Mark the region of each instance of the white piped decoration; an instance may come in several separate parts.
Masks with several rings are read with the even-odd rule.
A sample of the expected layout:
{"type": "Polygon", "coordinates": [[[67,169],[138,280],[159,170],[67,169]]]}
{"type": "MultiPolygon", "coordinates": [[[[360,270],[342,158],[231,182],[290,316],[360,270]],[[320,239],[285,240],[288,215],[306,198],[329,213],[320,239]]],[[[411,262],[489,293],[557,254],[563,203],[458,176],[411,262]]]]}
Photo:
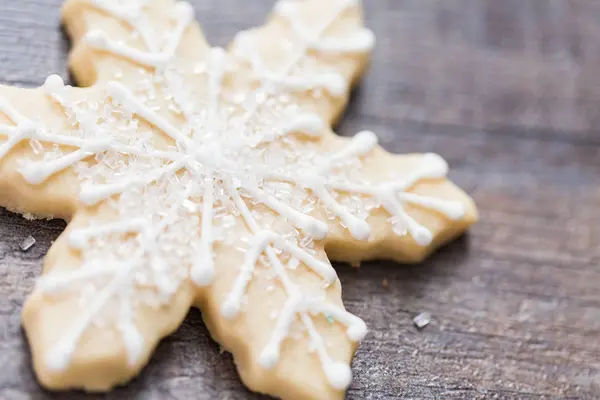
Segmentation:
{"type": "Polygon", "coordinates": [[[86,40],[89,45],[99,49],[104,49],[110,45],[110,41],[106,35],[101,31],[93,30],[86,33],[86,40]]]}
{"type": "Polygon", "coordinates": [[[192,279],[198,286],[203,287],[209,286],[212,282],[214,275],[214,262],[212,258],[212,253],[210,253],[207,247],[203,247],[201,251],[198,262],[192,265],[191,275],[192,279]]]}
{"type": "Polygon", "coordinates": [[[177,15],[181,25],[185,25],[186,26],[191,23],[194,19],[194,8],[189,2],[185,1],[180,1],[175,5],[176,9],[177,15]]]}
{"type": "Polygon", "coordinates": [[[327,128],[325,124],[321,118],[317,115],[313,114],[299,114],[292,119],[284,128],[284,133],[294,133],[303,134],[313,138],[318,138],[322,136],[324,132],[327,128]]]}
{"type": "Polygon", "coordinates": [[[280,354],[279,349],[275,346],[270,345],[265,347],[261,353],[259,360],[259,363],[263,368],[268,370],[274,368],[277,363],[279,359],[280,354]]]}
{"type": "Polygon", "coordinates": [[[62,78],[60,76],[56,75],[50,75],[46,80],[44,84],[44,90],[45,88],[47,94],[51,95],[54,93],[58,92],[64,88],[64,82],[62,78]]]}
{"type": "Polygon", "coordinates": [[[130,366],[135,365],[140,359],[142,352],[144,342],[144,338],[139,331],[132,322],[124,322],[119,328],[120,332],[121,332],[127,353],[128,362],[130,366]]]}
{"type": "Polygon", "coordinates": [[[51,348],[51,349],[47,355],[45,362],[48,368],[54,371],[64,371],[68,367],[70,363],[70,359],[75,350],[75,347],[71,341],[61,340],[58,344],[51,348]]]}
{"type": "Polygon", "coordinates": [[[422,246],[426,246],[430,244],[432,240],[433,236],[431,232],[427,229],[421,226],[410,226],[409,230],[411,234],[417,243],[422,246]]]}
{"type": "Polygon", "coordinates": [[[333,387],[338,390],[343,390],[347,388],[350,383],[352,379],[352,375],[350,367],[343,363],[335,362],[327,365],[324,370],[328,380],[333,387]]]}
{"type": "Polygon", "coordinates": [[[23,164],[19,171],[27,182],[36,185],[72,168],[82,181],[79,199],[84,206],[113,207],[116,221],[97,221],[68,233],[69,245],[83,257],[83,265],[74,271],[49,273],[38,280],[36,288],[49,297],[73,291],[79,292],[83,309],[59,341],[52,345],[44,361],[54,372],[67,369],[85,331],[98,321],[114,323],[121,335],[130,366],[140,362],[145,339],[137,329],[132,314],[139,304],[158,306],[168,304],[179,287],[187,280],[199,287],[210,286],[219,274],[216,251],[235,232],[248,232],[244,260],[219,308],[222,316],[231,321],[240,315],[252,280],[268,272],[287,299],[273,315],[275,326],[257,361],[265,369],[275,368],[282,354],[281,346],[298,323],[304,328],[329,384],[339,390],[345,389],[351,381],[351,367],[332,359],[313,318],[326,318],[344,327],[349,341],[361,341],[368,332],[363,320],[325,300],[324,289],[338,282],[337,273],[319,249],[332,224],[341,223],[355,240],[366,241],[371,236],[370,211],[365,205],[367,198],[388,212],[397,233],[410,235],[415,242],[426,247],[433,239],[433,234],[404,211],[405,203],[429,209],[456,220],[465,216],[463,204],[409,192],[421,180],[445,178],[449,165],[438,155],[426,154],[417,168],[405,176],[379,183],[354,178],[362,172],[363,161],[377,148],[377,136],[369,131],[360,132],[342,148],[329,154],[318,147],[320,139],[330,131],[320,116],[290,104],[289,100],[296,92],[325,91],[330,97],[344,96],[350,87],[344,76],[332,70],[313,68],[306,61],[316,53],[342,56],[369,51],[375,42],[372,32],[362,28],[344,38],[328,37],[329,28],[358,1],[339,0],[339,7],[311,30],[293,2],[280,1],[274,10],[288,22],[294,35],[289,63],[277,71],[269,70],[250,31],[237,36],[232,54],[215,47],[201,64],[178,67],[179,50],[195,13],[188,2],[178,2],[173,12],[173,27],[160,42],[142,22],[141,8],[130,4],[121,6],[102,0],[86,0],[92,6],[126,24],[133,30],[131,40],[141,42],[137,47],[110,38],[105,31],[90,31],[86,37],[88,46],[134,63],[145,77],[134,89],[116,81],[107,83],[104,100],[89,102],[72,99],[72,91],[57,74],[48,77],[43,87],[48,101],[60,107],[71,129],[56,132],[22,115],[9,101],[0,97],[0,112],[10,120],[0,125],[0,161],[24,140],[44,150],[43,158],[23,164]],[[224,82],[230,72],[241,66],[251,70],[256,88],[249,101],[233,102],[224,82]],[[296,267],[314,275],[319,287],[307,289],[293,280],[296,267]],[[190,74],[205,78],[203,99],[181,77],[190,74]],[[322,221],[319,207],[331,214],[331,221],[322,221]],[[166,101],[168,112],[155,105],[156,98],[166,101]],[[289,227],[285,233],[272,227],[279,223],[289,227]],[[142,294],[142,288],[151,288],[152,295],[142,294]]]}
{"type": "Polygon", "coordinates": [[[363,340],[366,335],[368,331],[366,324],[362,320],[358,319],[358,320],[354,322],[354,324],[349,327],[347,331],[347,334],[349,338],[353,341],[357,342],[363,340]]]}
{"type": "MultiPolygon", "coordinates": [[[[307,45],[309,49],[323,53],[335,53],[339,54],[354,53],[362,53],[370,51],[374,47],[375,41],[375,36],[371,30],[364,28],[360,30],[352,36],[341,38],[322,38],[307,29],[299,17],[297,5],[296,1],[284,0],[280,0],[276,4],[274,9],[275,13],[285,17],[290,23],[295,32],[307,45]]],[[[340,5],[343,10],[356,6],[356,2],[341,1],[340,5]]]]}
{"type": "Polygon", "coordinates": [[[448,173],[449,168],[447,163],[442,157],[437,154],[433,153],[425,153],[423,163],[426,168],[429,174],[423,177],[437,179],[445,177],[448,173]]]}
{"type": "Polygon", "coordinates": [[[40,184],[47,180],[48,176],[45,172],[43,165],[32,164],[28,164],[30,165],[22,166],[19,171],[25,180],[29,183],[35,185],[40,184]]]}

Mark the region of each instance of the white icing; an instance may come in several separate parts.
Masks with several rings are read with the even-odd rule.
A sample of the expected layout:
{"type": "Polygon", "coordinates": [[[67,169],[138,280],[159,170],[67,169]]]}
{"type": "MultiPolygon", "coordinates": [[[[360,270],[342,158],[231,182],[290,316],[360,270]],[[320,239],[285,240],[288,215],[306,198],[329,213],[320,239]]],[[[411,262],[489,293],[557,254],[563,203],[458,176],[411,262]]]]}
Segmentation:
{"type": "Polygon", "coordinates": [[[16,127],[0,127],[0,133],[8,137],[8,140],[0,146],[0,158],[2,158],[8,154],[13,148],[15,146],[23,140],[27,138],[34,138],[35,132],[35,127],[31,125],[27,124],[28,125],[20,125],[16,127]]]}
{"type": "Polygon", "coordinates": [[[188,146],[192,145],[191,139],[183,135],[177,128],[172,125],[164,118],[137,99],[125,86],[117,82],[110,82],[107,87],[109,95],[117,102],[138,116],[159,129],[165,134],[175,141],[180,142],[188,146]]]}
{"type": "Polygon", "coordinates": [[[247,286],[250,281],[259,257],[271,244],[284,251],[288,252],[314,272],[323,278],[328,284],[332,284],[337,278],[337,274],[330,264],[317,259],[299,247],[289,243],[279,235],[271,231],[263,230],[255,234],[250,248],[246,254],[245,260],[240,272],[226,301],[223,306],[223,316],[230,318],[235,317],[240,310],[241,302],[247,286]]]}
{"type": "Polygon", "coordinates": [[[88,265],[86,269],[79,269],[67,275],[56,275],[52,274],[40,277],[36,283],[36,287],[47,295],[58,294],[70,288],[79,283],[90,281],[98,277],[108,277],[118,272],[122,265],[111,267],[99,263],[92,266],[88,265]]]}
{"type": "MultiPolygon", "coordinates": [[[[104,307],[117,295],[128,278],[146,264],[134,262],[137,255],[133,254],[130,259],[124,262],[110,274],[107,274],[108,284],[94,297],[83,311],[67,329],[59,341],[51,348],[46,358],[46,363],[49,368],[60,371],[68,367],[71,357],[84,333],[104,307]]],[[[191,189],[187,188],[179,203],[172,205],[160,222],[154,225],[145,225],[146,229],[141,230],[138,255],[143,255],[157,251],[153,246],[157,238],[175,217],[183,202],[188,199],[191,189]]],[[[124,343],[126,347],[130,364],[135,364],[142,353],[143,337],[138,333],[130,314],[129,318],[122,319],[119,325],[120,330],[125,329],[124,343]]],[[[43,276],[41,289],[43,290],[45,285],[49,285],[51,291],[57,292],[57,282],[65,284],[65,279],[69,278],[58,273],[43,276]],[[52,282],[43,284],[44,280],[52,282]]],[[[76,270],[70,274],[72,284],[74,275],[81,279],[85,272],[90,272],[89,267],[76,270]]],[[[129,314],[130,308],[125,307],[120,310],[129,314]]],[[[98,230],[107,228],[99,227],[94,233],[99,234],[98,230]]]]}
{"type": "Polygon", "coordinates": [[[324,205],[333,211],[343,222],[348,228],[354,238],[358,240],[368,240],[371,231],[370,226],[367,222],[355,216],[344,207],[336,202],[324,185],[320,184],[307,185],[308,186],[316,196],[320,198],[324,205]]]}
{"type": "Polygon", "coordinates": [[[113,234],[120,234],[140,232],[141,230],[149,228],[148,221],[142,218],[137,218],[124,221],[119,221],[112,223],[108,223],[98,226],[87,226],[89,227],[73,230],[69,235],[70,246],[75,249],[83,249],[89,244],[89,240],[93,238],[105,236],[113,234]]]}
{"type": "MultiPolygon", "coordinates": [[[[295,34],[306,44],[309,49],[326,53],[362,53],[370,51],[373,47],[375,43],[375,37],[372,31],[365,28],[355,33],[351,36],[340,38],[323,38],[306,28],[297,10],[298,5],[296,1],[281,0],[275,4],[275,12],[288,20],[295,34]]],[[[356,5],[351,2],[340,2],[342,9],[346,9],[356,5]]]]}
{"type": "Polygon", "coordinates": [[[419,245],[425,246],[431,243],[433,235],[426,227],[420,224],[404,211],[402,203],[409,203],[437,211],[452,220],[458,220],[464,217],[465,209],[463,204],[457,201],[450,201],[406,192],[424,179],[440,179],[445,177],[448,171],[447,163],[438,155],[429,153],[424,155],[420,166],[405,178],[381,183],[377,185],[366,185],[347,182],[329,181],[320,177],[327,173],[339,163],[352,158],[365,156],[377,146],[377,137],[371,132],[365,131],[359,133],[349,142],[347,146],[331,156],[321,167],[311,170],[305,175],[301,173],[294,175],[290,174],[270,173],[265,174],[266,180],[291,182],[311,190],[347,227],[354,238],[358,240],[368,240],[370,232],[370,228],[367,222],[358,218],[337,202],[330,194],[331,190],[342,193],[358,193],[375,198],[396,220],[395,232],[402,232],[407,231],[419,245]]]}
{"type": "Polygon", "coordinates": [[[8,101],[0,97],[0,112],[10,119],[16,126],[0,124],[0,135],[4,135],[9,139],[0,146],[0,160],[4,157],[19,143],[23,140],[29,138],[36,138],[37,126],[30,121],[8,103],[8,101]]]}
{"type": "MultiPolygon", "coordinates": [[[[173,57],[183,38],[186,29],[193,20],[194,13],[193,8],[188,2],[179,1],[175,7],[177,23],[174,30],[170,34],[165,47],[161,52],[157,52],[141,50],[127,45],[121,42],[114,42],[103,32],[94,30],[87,33],[86,38],[88,45],[95,49],[111,53],[147,67],[163,69],[166,65],[173,57]]],[[[102,9],[127,22],[131,23],[131,17],[123,17],[123,13],[119,8],[103,5],[102,9]]],[[[96,6],[102,3],[100,0],[95,0],[92,4],[96,6]]],[[[150,42],[146,39],[143,41],[147,44],[150,42]]]]}
{"type": "Polygon", "coordinates": [[[254,198],[263,203],[272,210],[294,222],[295,225],[309,235],[313,237],[317,240],[321,240],[326,238],[328,230],[327,224],[311,216],[307,215],[292,208],[270,195],[259,189],[249,188],[245,188],[254,198]]]}
{"type": "Polygon", "coordinates": [[[176,162],[155,171],[152,171],[141,177],[136,177],[126,178],[119,182],[108,184],[99,184],[91,185],[87,184],[83,186],[80,192],[80,199],[83,204],[90,206],[96,205],[102,201],[114,196],[122,193],[132,187],[143,186],[174,175],[184,167],[185,162],[176,162]]]}
{"type": "Polygon", "coordinates": [[[118,325],[118,328],[121,333],[127,354],[128,362],[130,366],[135,365],[143,354],[143,345],[145,340],[144,338],[137,328],[131,321],[131,319],[125,319],[125,322],[118,325]]]}
{"type": "Polygon", "coordinates": [[[78,291],[84,309],[46,356],[47,367],[58,371],[67,368],[81,338],[90,326],[108,320],[120,331],[130,365],[140,361],[145,341],[136,327],[133,312],[138,305],[167,305],[184,280],[191,279],[197,286],[209,286],[219,272],[215,263],[215,243],[225,243],[245,225],[250,235],[244,261],[221,306],[222,316],[231,320],[241,313],[248,286],[257,274],[265,273],[260,263],[273,274],[287,296],[268,341],[257,360],[264,368],[274,368],[280,357],[280,348],[297,322],[305,328],[328,381],[337,389],[345,389],[351,380],[350,366],[333,360],[313,320],[318,314],[345,326],[348,339],[359,342],[368,332],[363,320],[324,300],[323,289],[337,281],[336,272],[312,243],[326,238],[329,224],[314,217],[313,209],[325,208],[347,228],[356,240],[368,240],[370,230],[365,202],[368,197],[387,210],[397,224],[423,246],[432,241],[432,234],[403,210],[404,203],[431,209],[456,220],[465,213],[462,204],[407,192],[423,179],[444,179],[448,166],[439,156],[426,154],[420,167],[402,179],[375,184],[353,176],[362,172],[362,160],[378,146],[374,133],[360,132],[341,150],[328,154],[311,141],[298,140],[303,136],[318,140],[328,129],[319,116],[288,105],[291,92],[324,89],[336,97],[346,94],[348,83],[334,70],[307,70],[304,65],[310,51],[343,53],[364,52],[373,44],[368,30],[358,30],[346,39],[330,38],[324,34],[356,1],[339,1],[339,8],[312,33],[289,5],[280,4],[277,11],[291,22],[297,42],[285,66],[274,73],[261,60],[251,34],[239,35],[233,56],[220,49],[212,49],[205,64],[182,71],[172,62],[194,14],[188,3],[176,3],[174,28],[165,37],[166,45],[159,45],[145,25],[141,6],[116,6],[102,0],[87,0],[91,5],[131,27],[143,50],[110,39],[101,31],[88,34],[89,45],[149,68],[147,78],[133,87],[110,81],[105,102],[77,101],[59,76],[50,76],[43,87],[47,97],[61,109],[74,131],[55,133],[24,116],[0,97],[0,110],[11,122],[0,125],[0,137],[7,138],[0,146],[0,162],[20,141],[43,142],[44,159],[23,164],[20,171],[31,184],[42,183],[55,174],[73,168],[81,179],[80,201],[89,207],[102,203],[116,210],[116,222],[102,222],[74,230],[69,235],[70,246],[80,252],[84,264],[77,270],[49,273],[38,280],[37,289],[51,296],[78,291]],[[247,97],[255,100],[249,105],[231,102],[225,83],[231,66],[243,59],[251,62],[259,87],[247,97]],[[296,283],[288,272],[300,263],[324,285],[314,289],[296,283]],[[206,78],[205,99],[188,87],[181,77],[189,71],[206,78]],[[153,105],[155,97],[162,96],[181,123],[153,105]],[[147,122],[153,132],[148,132],[139,122],[147,122]],[[287,226],[286,230],[274,227],[278,222],[287,226]],[[155,145],[156,138],[170,145],[155,145]]]}
{"type": "Polygon", "coordinates": [[[64,334],[56,344],[51,349],[47,355],[46,359],[46,363],[49,368],[57,371],[61,371],[67,368],[74,352],[80,339],[91,324],[94,318],[101,310],[111,297],[115,295],[118,291],[120,282],[126,277],[133,265],[133,264],[123,265],[109,284],[88,306],[83,313],[75,319],[75,323],[68,327],[64,334]]]}
{"type": "Polygon", "coordinates": [[[63,79],[57,75],[51,75],[47,77],[43,87],[47,94],[51,96],[59,94],[65,87],[63,79]]]}
{"type": "MultiPolygon", "coordinates": [[[[426,227],[421,225],[404,211],[401,201],[414,204],[437,211],[454,220],[462,218],[465,212],[464,205],[459,202],[439,199],[405,192],[424,179],[440,179],[445,177],[448,171],[447,163],[437,154],[428,153],[424,155],[421,165],[406,178],[395,181],[382,183],[376,186],[369,186],[336,182],[331,184],[332,188],[341,191],[361,193],[375,197],[391,215],[397,218],[419,245],[425,246],[431,243],[433,235],[426,227]]],[[[403,231],[401,228],[395,231],[403,231]]]]}
{"type": "Polygon", "coordinates": [[[357,4],[352,1],[340,1],[338,9],[321,25],[313,32],[304,27],[295,4],[288,1],[281,1],[276,4],[275,11],[285,16],[291,23],[292,29],[301,43],[299,52],[290,57],[290,62],[278,72],[273,72],[264,64],[258,51],[252,32],[242,32],[236,36],[235,45],[235,53],[238,57],[247,59],[250,63],[254,73],[261,81],[263,86],[272,90],[295,91],[302,92],[317,89],[326,89],[333,97],[340,97],[346,94],[348,90],[348,84],[345,78],[337,72],[328,72],[312,73],[308,75],[292,75],[293,70],[306,55],[311,50],[330,53],[351,53],[368,51],[374,44],[374,35],[369,30],[361,30],[353,36],[347,39],[335,39],[324,37],[324,33],[351,7],[357,4]]]}
{"type": "MultiPolygon", "coordinates": [[[[281,72],[275,72],[269,69],[264,63],[260,55],[255,49],[257,47],[253,35],[249,32],[242,32],[236,36],[235,45],[235,55],[250,62],[253,72],[260,80],[263,87],[276,91],[289,91],[300,92],[318,89],[325,89],[333,96],[338,97],[342,96],[348,91],[348,85],[343,76],[336,72],[324,72],[302,76],[298,76],[290,75],[290,71],[296,64],[290,67],[283,68],[281,72]]],[[[303,56],[309,48],[305,47],[303,56]]]]}
{"type": "Polygon", "coordinates": [[[348,158],[364,156],[376,148],[378,142],[378,138],[373,132],[367,131],[363,131],[356,134],[351,140],[346,147],[333,155],[332,162],[338,162],[348,158]]]}
{"type": "Polygon", "coordinates": [[[152,53],[134,48],[120,42],[112,42],[108,36],[104,32],[98,31],[90,31],[86,36],[86,41],[89,46],[97,50],[108,52],[135,62],[144,66],[158,68],[164,68],[170,57],[168,53],[152,53]]]}
{"type": "Polygon", "coordinates": [[[368,52],[374,47],[375,41],[375,37],[372,31],[365,29],[364,30],[346,39],[328,39],[311,44],[311,48],[320,52],[339,53],[357,53],[368,52]]]}
{"type": "Polygon", "coordinates": [[[300,114],[295,116],[287,125],[283,127],[283,132],[293,134],[297,133],[300,134],[304,134],[310,137],[316,138],[321,137],[327,128],[322,119],[317,114],[300,114]]]}
{"type": "Polygon", "coordinates": [[[133,28],[137,28],[137,21],[140,15],[138,7],[127,8],[122,6],[118,7],[110,4],[103,0],[87,0],[88,3],[98,10],[110,15],[117,19],[127,23],[133,28]]]}
{"type": "Polygon", "coordinates": [[[438,211],[453,220],[461,220],[464,216],[465,210],[461,203],[457,202],[451,202],[430,197],[418,195],[411,193],[399,193],[398,198],[402,201],[415,204],[420,206],[438,211]]]}
{"type": "Polygon", "coordinates": [[[212,172],[208,172],[205,181],[203,194],[202,213],[202,223],[199,254],[198,261],[194,263],[191,272],[191,276],[195,283],[200,286],[209,286],[212,282],[214,271],[212,244],[214,240],[212,233],[213,229],[212,223],[213,219],[213,204],[214,182],[212,172]]]}
{"type": "MultiPolygon", "coordinates": [[[[246,259],[228,297],[223,304],[221,312],[225,318],[233,318],[239,313],[241,298],[252,275],[256,264],[248,261],[256,258],[261,251],[265,252],[272,268],[280,280],[288,297],[277,317],[277,321],[269,341],[262,350],[258,361],[261,366],[267,369],[273,368],[277,363],[280,357],[280,347],[284,339],[289,335],[291,326],[298,315],[306,329],[316,350],[324,372],[330,384],[337,389],[345,389],[350,382],[351,375],[349,366],[333,361],[328,354],[323,340],[315,326],[309,314],[325,313],[348,327],[347,333],[350,340],[357,341],[363,339],[367,332],[366,324],[359,318],[338,307],[318,299],[314,299],[301,292],[301,288],[290,279],[285,268],[277,256],[274,249],[268,244],[275,241],[277,245],[291,246],[279,236],[268,231],[261,231],[257,222],[233,185],[229,184],[227,190],[247,225],[255,235],[255,243],[247,254],[246,259]]],[[[296,249],[293,254],[331,282],[337,277],[330,265],[323,263],[300,249],[296,249]]]]}

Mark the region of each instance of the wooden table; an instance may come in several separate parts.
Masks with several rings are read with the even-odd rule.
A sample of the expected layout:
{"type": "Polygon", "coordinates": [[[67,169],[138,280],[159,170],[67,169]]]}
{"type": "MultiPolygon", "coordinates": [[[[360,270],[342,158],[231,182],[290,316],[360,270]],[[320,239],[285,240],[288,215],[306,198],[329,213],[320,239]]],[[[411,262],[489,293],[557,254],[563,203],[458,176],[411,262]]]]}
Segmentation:
{"type": "MultiPolygon", "coordinates": [[[[394,152],[429,151],[441,153],[452,166],[452,178],[474,196],[481,210],[481,221],[469,234],[422,265],[405,267],[389,263],[369,263],[359,269],[339,265],[346,307],[366,319],[371,329],[354,362],[355,380],[348,393],[348,399],[529,399],[600,399],[600,133],[597,128],[600,108],[600,3],[596,0],[368,0],[366,6],[367,19],[379,38],[371,69],[355,96],[339,132],[347,136],[366,126],[380,134],[383,145],[394,152]],[[423,310],[433,314],[433,322],[420,332],[410,320],[423,310]]],[[[65,225],[58,221],[30,221],[0,210],[0,399],[80,399],[83,394],[49,395],[36,384],[19,319],[22,304],[39,273],[44,253],[65,225]],[[30,252],[21,252],[18,244],[30,234],[38,240],[30,252]]],[[[162,342],[154,358],[137,380],[103,398],[178,399],[261,399],[245,390],[237,378],[230,355],[220,353],[195,310],[176,334],[162,342]]],[[[26,86],[40,85],[49,73],[67,76],[66,57],[69,46],[59,27],[59,0],[0,0],[0,82],[26,86]]],[[[223,46],[239,29],[260,23],[273,2],[232,0],[209,1],[195,0],[197,15],[212,42],[223,46]]]]}

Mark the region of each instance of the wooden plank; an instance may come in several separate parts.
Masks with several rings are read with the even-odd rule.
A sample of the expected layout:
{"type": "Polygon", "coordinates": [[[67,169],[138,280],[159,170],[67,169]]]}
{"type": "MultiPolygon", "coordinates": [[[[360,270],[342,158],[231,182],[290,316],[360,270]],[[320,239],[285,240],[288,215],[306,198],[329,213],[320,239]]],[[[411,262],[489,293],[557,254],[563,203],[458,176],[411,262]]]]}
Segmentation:
{"type": "MultiPolygon", "coordinates": [[[[377,32],[379,43],[369,74],[355,95],[340,132],[348,135],[367,127],[378,132],[390,152],[437,151],[450,161],[453,178],[473,195],[481,208],[482,220],[468,236],[447,247],[423,265],[402,267],[391,263],[368,263],[357,269],[342,264],[338,268],[347,308],[365,318],[371,329],[354,362],[355,380],[348,394],[348,399],[535,399],[560,398],[593,399],[600,397],[600,268],[600,135],[597,125],[600,96],[599,3],[593,0],[380,0],[365,3],[369,25],[377,32]],[[415,329],[410,319],[423,310],[433,313],[433,322],[421,332],[415,329]]],[[[65,225],[58,221],[29,221],[0,210],[0,371],[0,399],[88,399],[81,393],[50,394],[39,388],[32,373],[27,346],[20,328],[19,312],[41,268],[43,255],[65,225]],[[19,243],[30,234],[38,241],[29,252],[20,251],[19,243]]],[[[258,399],[263,397],[248,393],[239,382],[230,355],[220,353],[202,323],[199,313],[193,310],[179,331],[162,343],[147,369],[133,383],[101,398],[258,399]]],[[[50,72],[66,76],[67,42],[58,27],[59,0],[0,0],[0,81],[28,86],[39,85],[50,72]]],[[[261,23],[273,2],[194,1],[198,17],[212,42],[224,46],[237,30],[261,23]]]]}

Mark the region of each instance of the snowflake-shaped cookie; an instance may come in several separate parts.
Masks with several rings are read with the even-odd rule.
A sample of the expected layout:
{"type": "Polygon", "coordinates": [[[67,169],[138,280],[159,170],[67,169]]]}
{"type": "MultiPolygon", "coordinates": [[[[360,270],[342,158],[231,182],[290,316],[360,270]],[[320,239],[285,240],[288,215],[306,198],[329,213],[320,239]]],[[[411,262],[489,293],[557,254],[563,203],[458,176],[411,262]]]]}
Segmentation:
{"type": "Polygon", "coordinates": [[[372,33],[364,28],[357,0],[279,1],[267,26],[238,34],[229,51],[206,45],[188,3],[165,0],[142,1],[70,0],[63,9],[66,25],[75,42],[70,64],[79,83],[95,85],[88,89],[67,87],[59,76],[50,76],[43,87],[32,91],[0,86],[0,204],[17,211],[72,220],[47,257],[44,273],[24,309],[24,320],[39,378],[48,388],[105,390],[134,376],[145,364],[158,341],[178,327],[192,304],[200,308],[213,337],[234,355],[242,379],[251,389],[285,398],[341,398],[351,379],[349,361],[368,328],[362,320],[343,309],[339,280],[329,260],[356,261],[377,258],[416,261],[465,230],[477,219],[472,201],[446,179],[447,163],[436,154],[393,156],[378,148],[376,135],[366,130],[347,140],[334,136],[329,127],[346,102],[350,83],[357,78],[375,41],[372,33]]]}

